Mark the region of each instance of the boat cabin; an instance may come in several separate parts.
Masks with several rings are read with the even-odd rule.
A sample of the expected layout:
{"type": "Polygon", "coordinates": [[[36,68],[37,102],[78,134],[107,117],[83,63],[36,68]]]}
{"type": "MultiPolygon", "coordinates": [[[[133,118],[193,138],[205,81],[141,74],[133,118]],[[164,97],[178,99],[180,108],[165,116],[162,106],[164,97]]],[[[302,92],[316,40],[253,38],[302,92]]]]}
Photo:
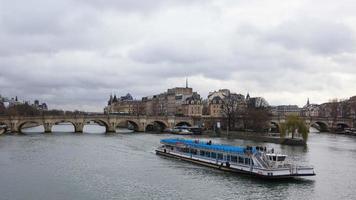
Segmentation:
{"type": "Polygon", "coordinates": [[[266,156],[267,162],[268,160],[269,165],[277,167],[284,166],[284,162],[286,158],[286,155],[271,153],[273,154],[267,153],[266,156]]]}

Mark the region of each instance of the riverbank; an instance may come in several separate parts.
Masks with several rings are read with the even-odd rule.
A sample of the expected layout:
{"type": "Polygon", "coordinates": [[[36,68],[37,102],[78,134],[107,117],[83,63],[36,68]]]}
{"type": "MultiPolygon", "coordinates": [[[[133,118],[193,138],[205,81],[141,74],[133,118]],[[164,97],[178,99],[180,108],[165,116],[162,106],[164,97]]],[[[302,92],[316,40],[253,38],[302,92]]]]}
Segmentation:
{"type": "Polygon", "coordinates": [[[212,131],[206,131],[202,134],[214,137],[224,137],[237,139],[250,140],[257,142],[265,142],[279,144],[290,145],[301,146],[306,145],[305,141],[303,139],[295,138],[297,139],[285,138],[280,138],[279,136],[275,136],[264,133],[247,132],[233,131],[229,131],[228,135],[226,131],[222,131],[219,133],[215,133],[212,131]]]}

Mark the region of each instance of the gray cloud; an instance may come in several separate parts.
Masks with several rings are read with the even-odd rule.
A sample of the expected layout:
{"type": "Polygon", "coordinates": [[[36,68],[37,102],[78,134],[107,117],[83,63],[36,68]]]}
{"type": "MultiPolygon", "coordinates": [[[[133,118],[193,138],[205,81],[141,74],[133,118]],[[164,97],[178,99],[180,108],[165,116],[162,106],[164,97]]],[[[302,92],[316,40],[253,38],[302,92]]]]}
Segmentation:
{"type": "Polygon", "coordinates": [[[349,8],[344,6],[349,0],[327,2],[319,0],[308,2],[296,0],[289,4],[281,0],[266,3],[259,1],[232,1],[228,0],[216,1],[177,1],[141,1],[137,0],[101,1],[46,0],[20,1],[0,0],[0,94],[7,96],[18,96],[23,99],[47,101],[51,108],[98,110],[103,108],[110,93],[124,94],[130,92],[137,97],[163,92],[169,87],[183,86],[187,76],[195,90],[206,96],[209,91],[221,88],[228,88],[244,94],[249,92],[253,95],[263,96],[273,104],[303,104],[308,96],[317,104],[335,97],[343,98],[356,94],[352,86],[356,84],[355,25],[356,16],[349,8]],[[262,11],[268,6],[269,12],[262,11]]]}
{"type": "Polygon", "coordinates": [[[347,52],[353,52],[355,49],[356,40],[355,36],[355,32],[350,28],[342,24],[331,21],[325,21],[306,18],[302,18],[297,21],[287,21],[282,23],[265,35],[265,39],[268,41],[279,44],[283,46],[288,49],[299,49],[306,50],[310,51],[314,53],[325,54],[337,54],[347,52]]]}

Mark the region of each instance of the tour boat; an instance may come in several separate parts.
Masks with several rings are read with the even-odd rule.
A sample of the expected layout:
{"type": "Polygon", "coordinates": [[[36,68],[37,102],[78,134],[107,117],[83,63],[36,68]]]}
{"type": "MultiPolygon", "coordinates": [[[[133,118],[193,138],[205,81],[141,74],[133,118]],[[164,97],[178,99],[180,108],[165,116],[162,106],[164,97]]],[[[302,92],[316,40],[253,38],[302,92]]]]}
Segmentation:
{"type": "Polygon", "coordinates": [[[273,149],[267,149],[264,147],[253,147],[249,146],[245,147],[234,146],[219,144],[214,144],[210,141],[205,141],[182,139],[162,139],[160,147],[156,149],[156,154],[159,155],[175,158],[186,161],[226,171],[247,174],[263,178],[275,179],[299,177],[304,176],[315,176],[314,168],[307,166],[299,166],[286,162],[286,155],[275,153],[273,149]]]}

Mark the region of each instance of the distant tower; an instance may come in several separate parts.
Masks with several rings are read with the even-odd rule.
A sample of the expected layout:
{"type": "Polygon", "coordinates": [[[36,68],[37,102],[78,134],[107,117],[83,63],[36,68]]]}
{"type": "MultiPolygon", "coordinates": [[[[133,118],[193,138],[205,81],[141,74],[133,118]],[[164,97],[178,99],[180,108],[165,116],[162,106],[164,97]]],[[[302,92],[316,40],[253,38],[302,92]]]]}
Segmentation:
{"type": "Polygon", "coordinates": [[[108,103],[108,105],[111,105],[112,103],[113,97],[111,93],[108,103]]]}
{"type": "Polygon", "coordinates": [[[246,100],[249,100],[250,98],[249,91],[246,96],[246,100]]]}
{"type": "Polygon", "coordinates": [[[186,88],[188,88],[188,78],[186,78],[186,88]]]}
{"type": "Polygon", "coordinates": [[[113,99],[112,102],[113,103],[117,103],[118,101],[116,94],[115,94],[113,99]]]}
{"type": "Polygon", "coordinates": [[[307,106],[311,105],[310,104],[309,97],[307,100],[307,106]]]}

